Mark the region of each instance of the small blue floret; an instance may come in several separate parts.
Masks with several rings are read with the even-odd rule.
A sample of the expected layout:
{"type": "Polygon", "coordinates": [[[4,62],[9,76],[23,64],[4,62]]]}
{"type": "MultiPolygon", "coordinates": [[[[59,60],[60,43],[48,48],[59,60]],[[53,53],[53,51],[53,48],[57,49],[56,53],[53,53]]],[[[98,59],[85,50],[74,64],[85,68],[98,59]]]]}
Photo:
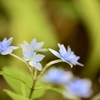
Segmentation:
{"type": "Polygon", "coordinates": [[[10,46],[12,42],[13,38],[11,36],[11,38],[7,40],[7,38],[4,38],[2,42],[0,42],[0,54],[3,55],[7,55],[13,52],[13,50],[18,49],[18,47],[16,46],[10,46]]]}
{"type": "Polygon", "coordinates": [[[21,46],[23,54],[23,59],[26,61],[28,61],[30,66],[33,67],[34,67],[41,71],[42,69],[42,64],[41,66],[40,62],[45,56],[41,54],[36,54],[36,51],[35,53],[32,47],[32,45],[31,47],[28,43],[24,42],[24,44],[21,44],[21,46]]]}
{"type": "Polygon", "coordinates": [[[80,57],[75,55],[74,52],[72,52],[70,47],[68,45],[67,51],[63,44],[58,44],[59,48],[60,48],[59,52],[56,51],[52,49],[49,49],[51,53],[52,53],[56,56],[61,59],[65,62],[69,64],[71,67],[72,69],[73,65],[75,65],[83,66],[83,64],[82,64],[77,61],[81,58],[80,57]]]}

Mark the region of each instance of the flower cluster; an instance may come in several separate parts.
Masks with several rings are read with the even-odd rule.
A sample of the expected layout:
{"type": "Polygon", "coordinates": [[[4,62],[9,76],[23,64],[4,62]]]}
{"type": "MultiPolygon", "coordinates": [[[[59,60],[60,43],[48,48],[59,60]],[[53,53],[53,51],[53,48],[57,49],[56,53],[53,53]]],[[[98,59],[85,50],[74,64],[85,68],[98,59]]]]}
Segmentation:
{"type": "MultiPolygon", "coordinates": [[[[20,45],[22,49],[23,57],[23,58],[25,61],[29,61],[28,62],[31,67],[35,67],[39,70],[41,71],[42,70],[42,66],[40,62],[45,56],[41,54],[36,54],[36,51],[43,51],[41,52],[46,51],[48,50],[44,48],[42,48],[44,44],[44,42],[38,42],[36,41],[38,40],[34,39],[30,42],[32,43],[28,43],[27,41],[24,41],[24,43],[20,45]]],[[[73,53],[68,45],[68,49],[67,51],[63,44],[61,45],[62,44],[58,44],[59,48],[60,48],[59,53],[56,51],[52,49],[49,49],[50,51],[51,52],[56,56],[62,60],[62,61],[68,63],[72,68],[74,64],[75,65],[83,66],[83,64],[79,63],[78,60],[80,57],[75,55],[74,52],[73,53]]],[[[1,43],[0,41],[0,54],[5,55],[11,54],[13,50],[17,49],[19,47],[15,46],[10,46],[12,42],[13,38],[8,39],[8,41],[5,37],[4,39],[1,43]]]]}
{"type": "MultiPolygon", "coordinates": [[[[72,98],[79,97],[86,98],[90,96],[91,96],[92,92],[91,85],[92,87],[91,81],[88,79],[81,79],[76,77],[69,71],[65,71],[61,69],[54,68],[48,69],[50,70],[43,75],[42,75],[46,68],[47,68],[52,65],[56,63],[63,62],[64,62],[70,65],[72,69],[73,65],[76,65],[83,66],[83,64],[82,64],[77,61],[81,58],[80,57],[75,55],[73,51],[71,51],[71,49],[68,45],[67,51],[63,44],[58,44],[59,50],[59,52],[56,51],[50,48],[49,47],[49,51],[59,58],[58,60],[55,60],[48,63],[44,68],[44,70],[42,70],[42,66],[40,62],[41,61],[42,61],[45,56],[43,54],[39,54],[37,53],[38,51],[41,52],[47,51],[47,49],[43,48],[44,42],[38,42],[36,41],[38,40],[34,39],[29,43],[26,41],[25,40],[23,44],[20,44],[20,46],[22,50],[23,58],[21,58],[11,53],[15,50],[19,48],[18,46],[10,46],[12,42],[13,38],[11,37],[10,39],[4,38],[3,41],[0,42],[0,54],[3,55],[7,55],[9,54],[19,59],[24,62],[25,62],[25,64],[29,66],[34,67],[38,70],[42,72],[40,72],[40,77],[42,74],[41,81],[48,83],[52,83],[59,84],[63,86],[65,91],[65,98],[67,93],[68,94],[67,97],[72,98]]],[[[38,75],[37,80],[39,77],[38,75]]]]}
{"type": "Polygon", "coordinates": [[[36,41],[36,39],[32,40],[32,41],[29,45],[28,42],[24,41],[24,42],[25,43],[20,45],[22,49],[23,54],[23,58],[25,61],[29,61],[29,65],[32,67],[34,67],[41,71],[42,70],[42,66],[40,62],[45,56],[41,54],[35,54],[37,53],[33,51],[38,50],[43,50],[41,49],[43,44],[42,43],[42,42],[38,44],[36,41]]]}
{"type": "MultiPolygon", "coordinates": [[[[25,41],[23,42],[25,43],[20,45],[22,49],[23,57],[23,58],[25,61],[29,61],[29,65],[32,67],[34,67],[41,71],[42,70],[42,66],[40,62],[45,56],[41,54],[36,54],[35,50],[36,51],[45,51],[47,50],[42,48],[44,43],[45,42],[37,42],[36,39],[33,39],[31,43],[29,45],[29,43],[25,41]]],[[[0,54],[3,55],[7,55],[12,53],[14,51],[12,50],[18,49],[18,46],[10,46],[12,42],[13,38],[11,36],[11,38],[7,40],[7,38],[4,38],[2,42],[0,42],[0,54]]]]}
{"type": "Polygon", "coordinates": [[[69,71],[65,71],[61,69],[55,68],[50,68],[52,69],[48,69],[50,70],[48,71],[41,77],[41,81],[46,83],[50,83],[59,84],[63,86],[65,91],[65,95],[64,96],[71,99],[78,97],[87,98],[91,96],[92,94],[92,90],[91,88],[92,84],[90,80],[88,79],[81,79],[76,77],[69,71]]]}

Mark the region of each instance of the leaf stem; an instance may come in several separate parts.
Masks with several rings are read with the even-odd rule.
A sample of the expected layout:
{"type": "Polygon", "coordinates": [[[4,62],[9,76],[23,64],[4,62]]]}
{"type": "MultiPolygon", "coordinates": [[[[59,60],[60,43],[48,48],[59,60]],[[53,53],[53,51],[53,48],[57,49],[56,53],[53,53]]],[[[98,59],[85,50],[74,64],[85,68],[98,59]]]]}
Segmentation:
{"type": "Polygon", "coordinates": [[[35,89],[35,85],[37,80],[37,69],[35,67],[34,76],[33,84],[30,91],[29,98],[31,98],[33,93],[35,89]]]}
{"type": "Polygon", "coordinates": [[[37,78],[37,81],[39,79],[42,74],[43,76],[43,74],[46,70],[47,68],[54,64],[58,63],[63,62],[61,59],[57,59],[57,60],[50,61],[50,62],[46,64],[42,71],[40,73],[37,78]]]}
{"type": "Polygon", "coordinates": [[[45,71],[48,67],[54,64],[61,62],[64,62],[60,59],[56,59],[58,60],[54,60],[46,64],[45,66],[38,76],[37,75],[37,69],[35,67],[34,78],[34,79],[32,87],[30,91],[29,98],[31,98],[33,93],[35,89],[35,85],[37,81],[40,77],[45,71]]]}
{"type": "MultiPolygon", "coordinates": [[[[31,73],[32,73],[32,69],[30,67],[27,62],[18,56],[14,54],[11,53],[10,55],[18,59],[27,65],[28,68],[31,73]]],[[[32,76],[32,80],[33,78],[33,74],[31,74],[32,76]]]]}

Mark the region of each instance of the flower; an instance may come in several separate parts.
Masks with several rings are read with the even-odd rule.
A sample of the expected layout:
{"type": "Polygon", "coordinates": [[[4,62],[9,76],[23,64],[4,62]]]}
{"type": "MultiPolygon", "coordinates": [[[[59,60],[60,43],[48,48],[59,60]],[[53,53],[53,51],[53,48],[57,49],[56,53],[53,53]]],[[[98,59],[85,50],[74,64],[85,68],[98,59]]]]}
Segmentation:
{"type": "Polygon", "coordinates": [[[49,49],[51,53],[52,53],[59,58],[63,60],[62,61],[66,62],[67,63],[71,66],[72,69],[73,65],[77,65],[82,66],[84,65],[80,63],[77,61],[81,58],[80,57],[75,55],[74,52],[72,52],[70,47],[68,45],[67,51],[63,44],[58,44],[59,48],[60,48],[59,52],[56,51],[52,49],[49,49]]]}
{"type": "Polygon", "coordinates": [[[41,71],[42,70],[42,66],[40,62],[45,56],[41,54],[36,54],[36,52],[34,52],[31,46],[26,43],[20,45],[22,49],[23,55],[23,59],[26,61],[28,61],[30,66],[33,67],[34,67],[41,71]]]}
{"type": "Polygon", "coordinates": [[[44,42],[37,42],[36,38],[32,40],[30,44],[26,41],[24,41],[24,44],[30,45],[33,50],[36,51],[40,51],[43,52],[48,50],[44,48],[42,48],[44,44],[44,42]]]}
{"type": "Polygon", "coordinates": [[[66,71],[66,73],[64,70],[56,68],[50,68],[52,69],[48,69],[50,70],[48,71],[41,77],[41,81],[45,82],[46,83],[50,83],[48,82],[52,83],[59,84],[63,85],[68,83],[73,79],[73,75],[70,71],[66,71]]]}
{"type": "Polygon", "coordinates": [[[10,46],[12,42],[13,38],[11,36],[11,38],[7,40],[7,38],[4,38],[2,42],[0,42],[0,54],[5,55],[11,54],[13,51],[14,50],[19,48],[16,46],[10,46]]]}
{"type": "Polygon", "coordinates": [[[91,96],[92,94],[92,89],[91,88],[92,84],[90,80],[88,79],[81,79],[77,78],[72,81],[71,82],[68,86],[67,84],[65,88],[66,88],[66,93],[70,98],[81,97],[79,98],[83,97],[81,98],[87,98],[91,96]]]}

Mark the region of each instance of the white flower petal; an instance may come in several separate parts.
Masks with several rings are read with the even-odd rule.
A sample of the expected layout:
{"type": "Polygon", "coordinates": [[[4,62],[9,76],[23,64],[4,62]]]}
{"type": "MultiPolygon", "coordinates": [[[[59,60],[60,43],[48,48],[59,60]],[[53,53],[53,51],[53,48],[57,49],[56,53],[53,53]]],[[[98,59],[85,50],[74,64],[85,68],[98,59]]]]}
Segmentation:
{"type": "Polygon", "coordinates": [[[56,51],[52,49],[49,49],[49,51],[59,58],[61,58],[61,55],[56,51]]]}
{"type": "Polygon", "coordinates": [[[63,44],[61,45],[62,44],[58,44],[58,45],[60,49],[59,51],[62,56],[64,56],[66,53],[67,52],[66,49],[63,44]]]}
{"type": "Polygon", "coordinates": [[[7,49],[2,51],[1,53],[2,55],[6,55],[12,53],[13,49],[11,48],[7,48],[7,49]]]}
{"type": "Polygon", "coordinates": [[[18,49],[20,47],[14,46],[8,46],[14,50],[18,49]]]}
{"type": "Polygon", "coordinates": [[[29,61],[31,58],[32,57],[28,54],[30,53],[24,52],[23,53],[23,58],[25,61],[29,61]]]}
{"type": "Polygon", "coordinates": [[[36,63],[36,62],[31,61],[30,60],[29,65],[36,68],[40,71],[42,70],[42,65],[40,63],[36,63]]]}
{"type": "Polygon", "coordinates": [[[33,57],[34,53],[33,49],[29,46],[31,45],[26,44],[28,43],[26,41],[25,44],[22,44],[20,45],[22,49],[22,51],[24,58],[23,56],[24,60],[31,59],[33,57]]]}
{"type": "Polygon", "coordinates": [[[2,42],[1,42],[3,47],[7,47],[10,46],[11,42],[12,43],[13,38],[11,36],[11,38],[7,40],[7,38],[4,38],[2,42]]]}
{"type": "Polygon", "coordinates": [[[11,42],[12,44],[13,38],[11,37],[12,38],[8,39],[5,45],[6,47],[10,46],[11,42]]]}
{"type": "Polygon", "coordinates": [[[39,42],[35,44],[34,49],[34,50],[38,50],[42,48],[44,44],[44,42],[39,42]]]}
{"type": "Polygon", "coordinates": [[[13,49],[14,50],[19,48],[16,46],[9,46],[9,47],[2,51],[1,52],[2,55],[6,55],[12,53],[13,49]]]}
{"type": "Polygon", "coordinates": [[[29,45],[30,46],[28,42],[24,40],[24,45],[29,45]]]}
{"type": "Polygon", "coordinates": [[[40,62],[45,56],[41,54],[36,54],[38,55],[34,55],[32,60],[35,62],[40,62]]]}
{"type": "Polygon", "coordinates": [[[33,49],[34,47],[35,46],[37,41],[35,37],[31,42],[30,45],[33,49]]]}

